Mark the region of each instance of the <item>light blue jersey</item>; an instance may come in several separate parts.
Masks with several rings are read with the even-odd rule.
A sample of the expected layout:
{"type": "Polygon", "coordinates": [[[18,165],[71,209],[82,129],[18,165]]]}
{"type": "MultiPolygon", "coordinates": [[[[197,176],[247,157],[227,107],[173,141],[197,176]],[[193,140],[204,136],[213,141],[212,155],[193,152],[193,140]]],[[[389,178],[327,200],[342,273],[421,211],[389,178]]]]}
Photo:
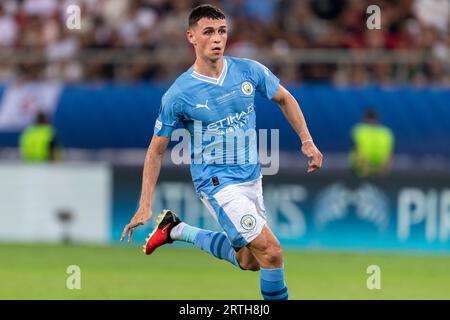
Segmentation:
{"type": "Polygon", "coordinates": [[[257,179],[261,176],[260,167],[256,145],[256,108],[254,102],[256,91],[266,98],[271,100],[279,88],[279,79],[267,68],[258,62],[247,59],[241,59],[225,56],[222,73],[218,79],[205,76],[194,71],[192,67],[180,76],[163,96],[160,113],[156,121],[154,131],[156,135],[170,138],[173,131],[180,127],[189,130],[191,137],[191,175],[198,195],[203,192],[207,195],[213,195],[226,186],[251,181],[257,179]]]}

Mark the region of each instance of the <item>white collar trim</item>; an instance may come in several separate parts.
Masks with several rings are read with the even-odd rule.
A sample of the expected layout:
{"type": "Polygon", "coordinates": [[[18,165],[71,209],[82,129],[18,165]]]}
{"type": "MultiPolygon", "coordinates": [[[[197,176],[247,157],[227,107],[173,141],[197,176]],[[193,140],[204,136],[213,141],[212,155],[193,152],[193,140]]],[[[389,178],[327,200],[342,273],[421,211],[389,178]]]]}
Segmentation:
{"type": "Polygon", "coordinates": [[[219,77],[220,78],[215,78],[203,75],[194,71],[191,74],[191,76],[199,80],[210,83],[218,85],[220,85],[220,87],[223,83],[227,74],[227,61],[224,57],[224,63],[222,71],[219,77]]]}

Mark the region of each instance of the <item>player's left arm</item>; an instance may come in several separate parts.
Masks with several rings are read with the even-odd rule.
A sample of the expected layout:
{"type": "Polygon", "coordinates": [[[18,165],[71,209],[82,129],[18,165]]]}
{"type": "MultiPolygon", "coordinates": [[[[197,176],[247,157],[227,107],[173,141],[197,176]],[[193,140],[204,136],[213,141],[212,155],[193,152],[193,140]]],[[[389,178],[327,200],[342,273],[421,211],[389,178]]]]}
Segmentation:
{"type": "Polygon", "coordinates": [[[315,145],[308,129],[305,118],[297,101],[287,89],[280,85],[278,90],[271,100],[278,104],[288,121],[299,137],[302,144],[301,151],[310,159],[308,162],[308,168],[307,172],[312,172],[322,167],[323,156],[322,154],[315,145]]]}

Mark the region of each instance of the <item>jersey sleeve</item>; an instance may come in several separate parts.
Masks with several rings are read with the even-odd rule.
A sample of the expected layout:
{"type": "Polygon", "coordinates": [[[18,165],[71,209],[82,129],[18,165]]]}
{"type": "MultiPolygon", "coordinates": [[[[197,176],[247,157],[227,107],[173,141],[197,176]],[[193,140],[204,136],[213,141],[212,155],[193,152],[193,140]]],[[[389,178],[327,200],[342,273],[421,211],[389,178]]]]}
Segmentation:
{"type": "Polygon", "coordinates": [[[280,82],[279,78],[274,75],[267,67],[256,61],[252,60],[252,71],[255,78],[256,84],[256,90],[264,97],[270,100],[275,95],[279,88],[280,82]]]}
{"type": "Polygon", "coordinates": [[[174,95],[169,92],[166,92],[161,101],[161,104],[158,116],[155,123],[154,130],[154,134],[159,136],[170,137],[172,133],[178,126],[181,120],[180,115],[180,108],[181,106],[174,95]]]}

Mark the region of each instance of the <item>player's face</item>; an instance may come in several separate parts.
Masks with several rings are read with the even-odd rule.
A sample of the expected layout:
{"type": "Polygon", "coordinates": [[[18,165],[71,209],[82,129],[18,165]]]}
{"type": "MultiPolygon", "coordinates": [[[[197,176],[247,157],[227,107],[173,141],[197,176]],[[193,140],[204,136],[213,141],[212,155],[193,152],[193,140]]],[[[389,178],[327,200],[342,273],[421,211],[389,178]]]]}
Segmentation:
{"type": "Polygon", "coordinates": [[[227,27],[225,19],[220,20],[216,20],[205,18],[203,18],[198,21],[197,25],[187,31],[188,40],[193,44],[197,55],[201,55],[202,57],[213,61],[217,60],[223,56],[227,40],[227,27]]]}

